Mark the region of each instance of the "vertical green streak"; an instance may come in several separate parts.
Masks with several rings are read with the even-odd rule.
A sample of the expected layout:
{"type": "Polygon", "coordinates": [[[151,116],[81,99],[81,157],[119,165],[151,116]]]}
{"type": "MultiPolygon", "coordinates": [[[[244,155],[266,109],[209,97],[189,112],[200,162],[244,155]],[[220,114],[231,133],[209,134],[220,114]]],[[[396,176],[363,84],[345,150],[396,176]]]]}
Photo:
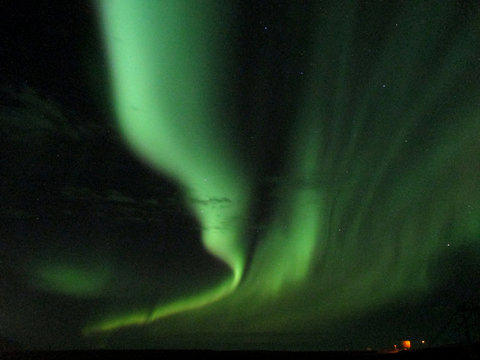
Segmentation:
{"type": "MultiPolygon", "coordinates": [[[[328,122],[333,123],[329,132],[329,145],[324,155],[324,168],[333,173],[342,169],[339,165],[341,152],[337,151],[342,139],[341,135],[350,120],[345,118],[347,113],[347,105],[350,101],[349,92],[349,86],[351,86],[349,63],[351,56],[352,32],[354,28],[355,11],[357,6],[356,2],[345,4],[338,2],[332,10],[331,21],[327,29],[329,35],[339,40],[331,43],[337,46],[326,52],[332,65],[337,63],[336,78],[332,80],[333,89],[323,88],[325,95],[331,92],[330,99],[333,104],[329,116],[328,122]]],[[[317,74],[318,85],[322,83],[323,78],[328,77],[328,73],[334,72],[331,68],[327,68],[324,74],[317,74]]],[[[317,56],[322,57],[326,55],[320,52],[317,56]]],[[[319,121],[326,120],[319,118],[315,121],[319,121]]]]}
{"type": "MultiPolygon", "coordinates": [[[[248,181],[236,158],[228,140],[221,130],[221,123],[229,120],[222,106],[225,60],[228,53],[223,37],[226,29],[218,28],[219,3],[182,0],[152,1],[144,0],[123,0],[119,1],[99,1],[99,5],[111,72],[111,88],[119,129],[131,148],[148,163],[186,189],[185,201],[200,222],[202,242],[207,250],[227,264],[232,269],[233,277],[214,291],[170,305],[156,309],[147,321],[187,309],[191,309],[217,299],[234,289],[242,277],[245,258],[245,250],[241,238],[248,193],[248,181]]],[[[127,316],[123,325],[146,321],[145,317],[127,316]]],[[[97,328],[111,328],[106,323],[97,328]]]]}
{"type": "MultiPolygon", "coordinates": [[[[375,154],[374,147],[378,148],[383,147],[385,150],[381,156],[375,156],[376,163],[372,165],[371,180],[351,227],[353,234],[357,233],[368,215],[367,209],[372,206],[377,190],[401,151],[407,144],[408,138],[423,118],[430,116],[432,110],[441,105],[438,101],[446,96],[463,70],[465,55],[464,50],[473,39],[467,33],[466,29],[458,34],[458,39],[451,48],[447,48],[435,67],[431,67],[428,74],[424,75],[425,79],[420,91],[415,79],[409,74],[410,69],[422,67],[422,63],[428,55],[434,52],[435,48],[439,44],[441,24],[449,10],[447,5],[430,4],[414,9],[411,14],[407,13],[403,16],[414,18],[419,11],[426,14],[435,13],[436,15],[406,32],[399,33],[398,37],[393,37],[384,52],[384,61],[377,67],[379,71],[374,77],[378,82],[369,87],[377,89],[377,98],[382,98],[379,94],[381,78],[385,77],[391,79],[387,86],[394,89],[387,89],[387,99],[380,103],[376,104],[373,119],[367,116],[366,108],[362,105],[359,114],[358,124],[364,125],[370,123],[375,132],[371,131],[375,135],[369,143],[373,144],[365,146],[367,153],[375,154]],[[395,127],[383,125],[397,123],[395,127]],[[413,99],[411,94],[416,95],[413,99]]],[[[345,159],[352,160],[358,137],[352,136],[346,152],[345,159]]],[[[357,127],[356,134],[361,133],[357,127]]],[[[368,101],[368,95],[364,98],[368,101]]]]}
{"type": "Polygon", "coordinates": [[[318,251],[325,239],[322,239],[325,221],[323,217],[325,208],[323,184],[319,170],[321,162],[322,128],[318,119],[309,116],[310,108],[295,127],[294,134],[289,145],[290,152],[285,183],[279,185],[279,193],[281,197],[275,208],[272,219],[262,240],[257,247],[249,271],[249,276],[246,280],[245,288],[249,291],[253,291],[259,296],[267,299],[298,288],[303,285],[310,274],[318,251]]]}

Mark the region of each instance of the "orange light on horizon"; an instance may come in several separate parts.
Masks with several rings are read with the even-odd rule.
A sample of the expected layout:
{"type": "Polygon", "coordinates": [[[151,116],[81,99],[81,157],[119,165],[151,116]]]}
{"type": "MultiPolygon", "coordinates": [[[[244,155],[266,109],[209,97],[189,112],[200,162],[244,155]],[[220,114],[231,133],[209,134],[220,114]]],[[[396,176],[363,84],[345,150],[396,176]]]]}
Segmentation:
{"type": "Polygon", "coordinates": [[[403,342],[402,340],[402,345],[403,349],[405,349],[406,350],[411,348],[411,344],[410,340],[404,340],[403,342]]]}

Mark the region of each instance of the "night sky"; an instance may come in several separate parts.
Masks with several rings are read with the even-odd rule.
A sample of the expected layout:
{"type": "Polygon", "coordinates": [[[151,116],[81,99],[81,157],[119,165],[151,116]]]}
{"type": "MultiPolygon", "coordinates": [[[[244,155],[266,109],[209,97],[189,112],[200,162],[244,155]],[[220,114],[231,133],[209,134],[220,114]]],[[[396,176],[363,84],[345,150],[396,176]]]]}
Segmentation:
{"type": "Polygon", "coordinates": [[[432,345],[480,340],[480,321],[471,318],[466,327],[457,321],[480,301],[480,6],[477,1],[211,1],[165,0],[32,1],[20,0],[0,4],[0,339],[17,343],[22,349],[150,348],[321,350],[383,348],[410,339],[414,348],[423,340],[432,345]]]}

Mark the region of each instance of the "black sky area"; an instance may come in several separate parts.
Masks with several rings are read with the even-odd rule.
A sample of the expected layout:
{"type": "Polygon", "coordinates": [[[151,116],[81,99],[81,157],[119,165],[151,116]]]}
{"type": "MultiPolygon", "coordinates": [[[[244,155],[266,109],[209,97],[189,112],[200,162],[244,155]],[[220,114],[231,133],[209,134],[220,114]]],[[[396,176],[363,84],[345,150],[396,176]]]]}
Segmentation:
{"type": "Polygon", "coordinates": [[[98,112],[106,99],[106,80],[108,75],[105,70],[106,64],[100,37],[100,31],[96,12],[92,1],[74,1],[70,2],[41,0],[33,2],[29,1],[3,2],[1,15],[2,27],[1,37],[2,47],[2,77],[12,83],[29,85],[76,111],[88,111],[93,106],[98,112]],[[94,87],[99,85],[98,92],[94,87]]]}

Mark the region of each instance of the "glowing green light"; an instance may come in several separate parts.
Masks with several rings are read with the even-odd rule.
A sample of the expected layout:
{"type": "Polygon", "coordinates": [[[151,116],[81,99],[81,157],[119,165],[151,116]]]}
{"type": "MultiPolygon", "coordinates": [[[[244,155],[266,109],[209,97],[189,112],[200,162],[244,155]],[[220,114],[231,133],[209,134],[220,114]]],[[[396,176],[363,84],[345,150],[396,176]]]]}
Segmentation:
{"type": "Polygon", "coordinates": [[[429,267],[448,245],[462,241],[473,244],[478,240],[479,216],[478,167],[470,166],[478,156],[479,113],[478,89],[464,88],[467,70],[476,62],[477,41],[471,27],[461,25],[451,39],[444,23],[450,21],[453,2],[426,2],[399,8],[396,21],[389,27],[353,1],[332,1],[327,17],[319,17],[313,44],[311,69],[302,84],[304,93],[297,114],[292,116],[292,135],[277,188],[279,195],[250,253],[249,268],[245,270],[247,241],[243,238],[253,183],[238,156],[234,141],[226,135],[223,124],[230,121],[224,106],[225,65],[229,52],[222,48],[227,30],[218,25],[217,3],[181,0],[163,1],[124,0],[119,2],[99,1],[110,65],[112,93],[119,129],[133,151],[163,174],[186,189],[183,197],[201,225],[201,240],[206,249],[230,267],[233,275],[215,287],[146,310],[126,312],[97,322],[84,329],[87,334],[152,323],[162,329],[161,318],[193,310],[204,316],[204,327],[216,330],[220,321],[230,330],[278,331],[323,329],[324,321],[366,311],[430,289],[429,267]],[[359,15],[375,17],[376,32],[357,19],[359,15]],[[452,100],[460,92],[467,101],[452,100]]]}
{"type": "Polygon", "coordinates": [[[312,264],[318,254],[325,239],[322,227],[324,223],[323,213],[325,205],[322,177],[318,170],[320,159],[319,154],[321,134],[319,122],[306,117],[305,121],[301,122],[296,132],[303,140],[300,145],[294,141],[291,145],[292,155],[290,163],[290,176],[286,178],[287,183],[280,190],[284,194],[263,241],[258,247],[252,262],[250,277],[247,282],[247,287],[255,284],[257,294],[272,295],[278,295],[280,291],[302,283],[310,273],[312,264]]]}
{"type": "Polygon", "coordinates": [[[105,320],[92,326],[87,326],[83,331],[83,335],[89,335],[93,333],[105,332],[121,328],[127,326],[142,325],[146,323],[148,319],[148,311],[142,311],[132,312],[127,314],[123,314],[115,317],[111,319],[105,320]]]}
{"type": "MultiPolygon", "coordinates": [[[[219,104],[222,96],[221,77],[226,55],[222,53],[221,37],[215,21],[211,21],[219,4],[184,1],[159,1],[128,0],[119,2],[99,1],[108,53],[110,61],[112,92],[120,130],[132,149],[166,176],[179,183],[186,189],[185,199],[202,227],[202,242],[207,250],[227,264],[232,270],[232,278],[199,296],[193,297],[155,310],[150,320],[186,309],[202,306],[209,301],[214,301],[234,289],[242,277],[245,259],[245,244],[241,239],[248,200],[249,182],[222,131],[222,122],[227,121],[229,116],[219,104]],[[217,206],[222,199],[222,206],[217,206]]],[[[136,323],[128,316],[125,322],[136,323]]]]}
{"type": "Polygon", "coordinates": [[[46,263],[39,266],[34,274],[34,286],[46,291],[78,297],[95,297],[101,295],[106,288],[110,279],[110,271],[102,266],[79,266],[56,263],[46,263]]]}

